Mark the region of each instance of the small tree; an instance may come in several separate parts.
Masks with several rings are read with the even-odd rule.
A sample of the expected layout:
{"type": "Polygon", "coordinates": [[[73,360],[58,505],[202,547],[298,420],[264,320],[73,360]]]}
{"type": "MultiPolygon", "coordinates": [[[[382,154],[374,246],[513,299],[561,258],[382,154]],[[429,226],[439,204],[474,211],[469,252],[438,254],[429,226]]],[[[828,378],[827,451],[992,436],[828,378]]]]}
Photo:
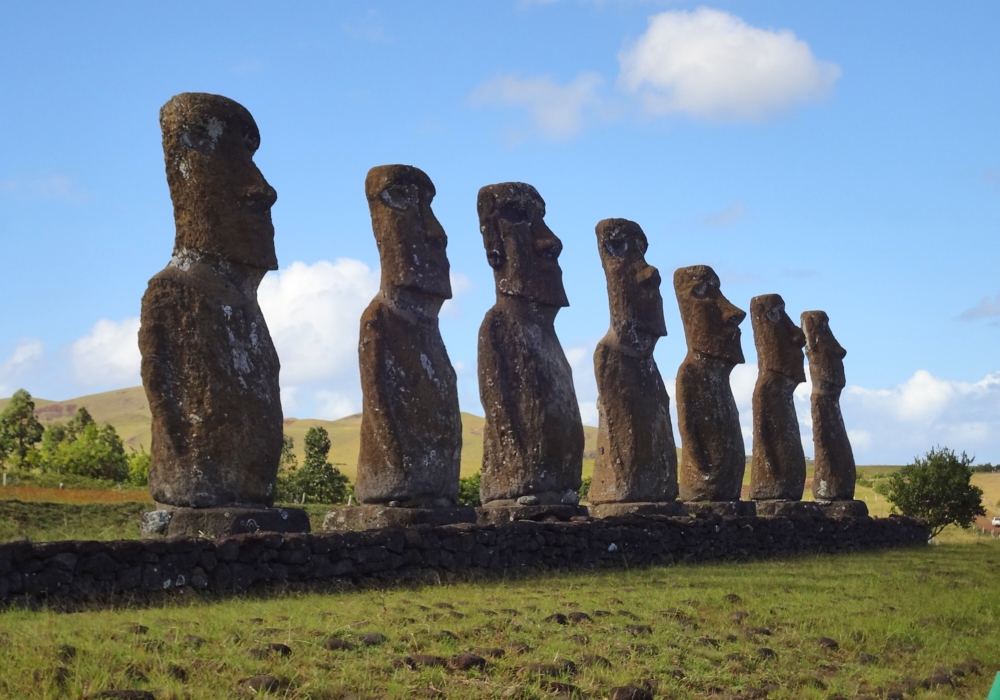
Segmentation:
{"type": "Polygon", "coordinates": [[[9,457],[13,457],[18,465],[24,461],[28,454],[42,438],[44,429],[33,412],[35,407],[30,393],[23,389],[19,389],[13,395],[10,401],[0,415],[0,462],[6,463],[9,457]]]}
{"type": "Polygon", "coordinates": [[[304,494],[310,500],[325,503],[339,503],[346,500],[349,490],[349,479],[327,460],[331,444],[328,432],[323,427],[313,427],[307,432],[304,443],[305,447],[305,458],[302,467],[278,479],[278,500],[292,501],[304,494]]]}
{"type": "Polygon", "coordinates": [[[969,467],[974,460],[963,453],[959,456],[945,446],[930,449],[923,458],[917,457],[914,462],[893,473],[876,487],[877,491],[886,497],[902,515],[926,519],[931,529],[931,536],[935,537],[947,526],[954,523],[964,528],[970,528],[976,517],[986,515],[982,502],[983,491],[970,483],[972,472],[969,467]]]}
{"type": "Polygon", "coordinates": [[[458,502],[463,505],[477,506],[481,505],[480,495],[481,477],[480,471],[468,477],[461,477],[459,480],[459,491],[458,502]]]}
{"type": "Polygon", "coordinates": [[[41,465],[44,470],[121,482],[130,478],[130,464],[121,439],[112,425],[97,425],[86,409],[81,407],[73,418],[64,426],[55,425],[48,428],[42,438],[41,465]]]}
{"type": "Polygon", "coordinates": [[[294,452],[294,439],[287,434],[283,434],[283,442],[281,456],[279,464],[282,470],[293,469],[298,465],[297,457],[294,452]]]}
{"type": "Polygon", "coordinates": [[[140,450],[136,451],[133,447],[131,454],[127,456],[128,468],[128,481],[131,485],[142,487],[148,485],[149,469],[151,461],[151,455],[141,445],[140,450]]]}

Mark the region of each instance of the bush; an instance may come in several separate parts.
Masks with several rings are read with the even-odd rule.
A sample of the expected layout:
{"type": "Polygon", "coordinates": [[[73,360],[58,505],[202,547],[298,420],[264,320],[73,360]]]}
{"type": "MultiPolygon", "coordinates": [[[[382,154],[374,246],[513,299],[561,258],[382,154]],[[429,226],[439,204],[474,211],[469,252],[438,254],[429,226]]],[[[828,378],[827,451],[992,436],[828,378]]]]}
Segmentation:
{"type": "Polygon", "coordinates": [[[125,453],[124,444],[112,425],[98,425],[82,406],[66,425],[54,425],[49,427],[42,436],[42,449],[38,457],[39,465],[43,471],[71,474],[122,483],[130,477],[129,460],[125,453]]]}
{"type": "Polygon", "coordinates": [[[462,505],[468,505],[477,507],[481,505],[480,494],[481,474],[477,472],[472,475],[467,477],[463,477],[459,479],[459,491],[458,502],[462,505]]]}
{"type": "Polygon", "coordinates": [[[143,449],[137,451],[133,449],[131,454],[127,457],[128,463],[128,482],[133,485],[141,487],[148,485],[149,470],[151,458],[150,454],[143,449]]]}
{"type": "Polygon", "coordinates": [[[893,504],[893,509],[906,516],[926,519],[931,529],[931,536],[936,537],[947,525],[956,524],[966,529],[972,526],[975,518],[986,514],[982,504],[983,491],[970,483],[972,472],[970,467],[974,459],[967,456],[964,452],[959,456],[946,447],[933,448],[922,458],[916,457],[914,462],[893,473],[876,486],[876,490],[893,504]]]}
{"type": "Polygon", "coordinates": [[[297,469],[287,469],[279,472],[276,496],[278,501],[287,502],[297,502],[304,497],[309,501],[333,504],[346,502],[349,496],[353,494],[348,478],[326,459],[331,446],[328,432],[323,427],[312,427],[307,433],[305,439],[305,457],[303,466],[297,469]]]}
{"type": "Polygon", "coordinates": [[[582,479],[581,485],[577,492],[577,494],[581,501],[586,500],[589,495],[589,491],[591,486],[592,481],[592,477],[587,477],[582,479]]]}

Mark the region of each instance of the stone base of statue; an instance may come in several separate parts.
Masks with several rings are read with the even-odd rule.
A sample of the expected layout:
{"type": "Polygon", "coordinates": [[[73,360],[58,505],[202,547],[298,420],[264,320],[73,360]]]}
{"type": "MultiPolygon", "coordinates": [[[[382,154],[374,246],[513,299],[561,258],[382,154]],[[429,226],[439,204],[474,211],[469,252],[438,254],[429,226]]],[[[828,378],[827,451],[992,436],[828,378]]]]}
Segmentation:
{"type": "Polygon", "coordinates": [[[480,525],[501,524],[524,520],[552,522],[557,521],[570,521],[577,518],[587,518],[589,514],[588,508],[583,506],[564,504],[538,505],[521,505],[513,501],[493,501],[484,506],[477,508],[478,520],[480,525]]]}
{"type": "Polygon", "coordinates": [[[674,517],[688,516],[689,512],[686,504],[680,501],[670,501],[666,502],[641,502],[607,503],[588,506],[591,517],[598,518],[621,517],[652,515],[658,515],[674,517]]]}
{"type": "Polygon", "coordinates": [[[757,515],[756,504],[752,501],[703,501],[699,502],[684,502],[690,516],[704,515],[733,516],[742,517],[752,517],[757,515]]]}
{"type": "Polygon", "coordinates": [[[200,536],[210,538],[261,532],[310,533],[310,522],[306,511],[296,508],[273,508],[246,506],[238,506],[211,508],[190,508],[169,506],[158,504],[157,510],[143,513],[141,517],[141,535],[145,537],[158,536],[200,536]]]}
{"type": "Polygon", "coordinates": [[[823,514],[827,517],[837,519],[859,517],[864,517],[869,515],[869,511],[867,505],[864,501],[856,500],[836,500],[832,501],[816,501],[823,514]]]}
{"type": "Polygon", "coordinates": [[[390,527],[403,527],[417,525],[428,525],[437,526],[461,523],[475,523],[477,519],[476,509],[471,506],[458,505],[454,506],[425,508],[382,505],[360,505],[333,508],[325,515],[322,530],[363,530],[390,527]]]}
{"type": "Polygon", "coordinates": [[[817,503],[812,501],[770,500],[756,500],[757,516],[762,517],[789,517],[822,516],[823,512],[817,503]]]}

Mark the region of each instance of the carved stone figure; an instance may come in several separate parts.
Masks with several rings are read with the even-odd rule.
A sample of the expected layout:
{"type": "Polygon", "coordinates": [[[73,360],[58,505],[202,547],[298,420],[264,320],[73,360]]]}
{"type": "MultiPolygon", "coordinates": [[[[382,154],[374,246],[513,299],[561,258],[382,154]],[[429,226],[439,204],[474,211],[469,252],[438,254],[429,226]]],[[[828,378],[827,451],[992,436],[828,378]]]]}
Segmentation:
{"type": "Polygon", "coordinates": [[[867,515],[867,507],[864,502],[854,500],[856,473],[855,460],[840,407],[840,395],[846,384],[843,360],[846,354],[830,330],[828,315],[822,311],[807,311],[801,314],[802,328],[805,334],[807,355],[812,383],[811,407],[815,468],[812,490],[815,499],[829,516],[867,515]]]}
{"type": "Polygon", "coordinates": [[[656,341],[667,334],[663,313],[659,271],[644,260],[648,242],[639,224],[623,219],[605,219],[596,224],[596,232],[599,252],[606,277],[610,307],[611,327],[595,349],[594,362],[598,391],[599,426],[593,476],[588,498],[591,514],[597,516],[656,513],[674,515],[686,513],[682,503],[678,502],[677,459],[669,408],[669,398],[653,356],[656,341]]]}
{"type": "Polygon", "coordinates": [[[366,179],[365,190],[381,262],[381,289],[362,316],[359,349],[363,404],[357,478],[355,492],[359,502],[371,508],[347,508],[327,521],[337,526],[351,527],[424,522],[439,524],[461,520],[475,521],[475,511],[469,507],[456,509],[462,441],[462,428],[455,374],[439,331],[438,314],[443,302],[452,296],[446,251],[447,237],[430,206],[436,191],[427,174],[412,166],[388,165],[371,168],[366,179]],[[401,509],[399,513],[386,511],[385,506],[401,509]],[[434,509],[434,513],[421,513],[422,509],[434,509]]]}
{"type": "Polygon", "coordinates": [[[674,285],[689,351],[678,370],[676,381],[678,424],[682,447],[679,481],[680,495],[692,512],[712,511],[721,514],[753,514],[753,504],[739,501],[745,468],[745,452],[737,408],[728,378],[734,366],[744,362],[739,325],[747,315],[722,295],[718,276],[710,266],[697,265],[680,268],[674,272],[674,285]],[[695,502],[714,502],[700,507],[695,502]]]}
{"type": "Polygon", "coordinates": [[[569,517],[579,514],[576,492],[581,483],[584,435],[570,367],[552,325],[560,308],[568,305],[558,260],[563,245],[544,222],[545,204],[533,186],[523,183],[503,183],[484,187],[479,191],[477,207],[488,263],[493,268],[497,297],[495,305],[486,314],[479,333],[478,368],[480,395],[486,413],[481,489],[484,510],[506,509],[502,512],[481,514],[480,521],[552,516],[569,517]]]}
{"type": "MultiPolygon", "coordinates": [[[[214,534],[252,530],[275,514],[254,513],[254,508],[271,506],[282,445],[282,411],[278,384],[279,362],[255,294],[264,273],[277,268],[270,211],[277,197],[252,160],[260,140],[257,124],[246,108],[222,96],[187,92],[171,99],[160,111],[167,178],[175,213],[176,235],[172,261],[150,281],[142,301],[139,346],[142,357],[141,372],[152,415],[151,461],[148,487],[155,501],[167,507],[207,509],[225,506],[246,506],[241,526],[234,515],[225,524],[213,515],[214,534]]],[[[282,510],[273,529],[309,529],[304,512],[282,510]]],[[[185,514],[168,527],[170,534],[177,534],[182,520],[193,529],[207,513],[185,514]]]]}

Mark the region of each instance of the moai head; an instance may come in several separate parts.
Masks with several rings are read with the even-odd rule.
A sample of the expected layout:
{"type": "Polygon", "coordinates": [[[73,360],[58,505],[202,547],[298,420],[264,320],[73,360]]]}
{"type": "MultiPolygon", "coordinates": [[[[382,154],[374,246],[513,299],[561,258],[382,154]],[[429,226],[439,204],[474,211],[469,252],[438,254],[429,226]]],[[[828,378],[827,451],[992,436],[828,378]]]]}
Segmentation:
{"type": "Polygon", "coordinates": [[[222,96],[200,93],[183,93],[171,98],[159,111],[167,178],[173,204],[176,226],[175,253],[191,249],[227,260],[263,270],[274,270],[278,268],[274,244],[274,231],[270,211],[277,198],[276,192],[267,182],[252,160],[261,140],[252,115],[240,104],[222,96]]]}
{"type": "Polygon", "coordinates": [[[746,317],[746,313],[736,307],[721,294],[719,278],[711,267],[704,265],[696,265],[677,269],[674,274],[674,284],[689,353],[698,353],[714,357],[732,364],[742,364],[745,360],[741,346],[741,333],[739,326],[746,317]]]}
{"type": "Polygon", "coordinates": [[[803,332],[787,315],[783,299],[777,294],[766,294],[751,298],[751,319],[760,370],[778,373],[800,383],[805,382],[803,348],[806,342],[803,332]]]}
{"type": "Polygon", "coordinates": [[[636,349],[652,353],[657,338],[667,335],[660,291],[661,278],[657,269],[646,262],[644,256],[648,246],[646,236],[637,223],[624,219],[604,219],[597,224],[596,231],[600,257],[606,275],[612,328],[619,341],[636,349]]]}
{"type": "Polygon", "coordinates": [[[829,327],[829,318],[824,311],[806,311],[801,314],[801,321],[806,341],[806,353],[809,361],[811,378],[814,384],[822,382],[841,388],[846,387],[846,380],[843,360],[847,353],[833,335],[829,327]]]}
{"type": "Polygon", "coordinates": [[[525,183],[510,182],[481,187],[478,195],[477,208],[488,261],[494,272],[497,294],[516,297],[554,307],[564,307],[569,305],[562,281],[562,271],[557,261],[562,249],[562,243],[544,222],[545,204],[535,188],[525,183]]]}
{"type": "Polygon", "coordinates": [[[452,297],[449,273],[450,268],[446,253],[447,237],[430,206],[436,191],[429,177],[420,169],[405,165],[386,165],[372,168],[366,177],[365,190],[369,205],[373,229],[381,259],[381,284],[383,292],[396,288],[407,289],[441,299],[448,299],[452,297]]]}

